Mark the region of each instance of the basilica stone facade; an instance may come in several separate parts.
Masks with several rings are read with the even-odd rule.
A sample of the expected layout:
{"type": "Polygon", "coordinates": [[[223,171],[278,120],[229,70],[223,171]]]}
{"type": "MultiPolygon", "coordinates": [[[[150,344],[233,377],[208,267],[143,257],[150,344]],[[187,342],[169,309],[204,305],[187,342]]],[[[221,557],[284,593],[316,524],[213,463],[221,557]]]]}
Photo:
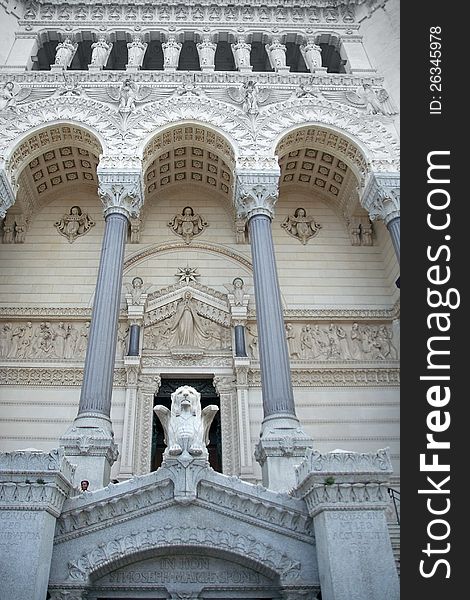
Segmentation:
{"type": "Polygon", "coordinates": [[[389,499],[399,491],[399,175],[398,0],[197,2],[19,1],[1,0],[0,85],[0,507],[3,580],[0,589],[12,599],[197,598],[385,600],[398,598],[398,581],[389,533],[394,516],[389,499]],[[188,414],[183,426],[170,420],[188,414]]]}

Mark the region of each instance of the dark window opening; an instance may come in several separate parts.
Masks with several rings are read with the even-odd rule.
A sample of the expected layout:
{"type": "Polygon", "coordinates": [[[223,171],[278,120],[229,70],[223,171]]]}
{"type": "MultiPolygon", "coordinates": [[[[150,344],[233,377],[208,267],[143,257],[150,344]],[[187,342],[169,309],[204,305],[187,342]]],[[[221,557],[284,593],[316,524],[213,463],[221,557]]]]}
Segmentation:
{"type": "Polygon", "coordinates": [[[49,70],[51,66],[55,62],[55,58],[56,48],[58,44],[58,41],[48,41],[43,44],[41,48],[39,48],[37,55],[37,60],[33,64],[33,70],[49,70]]]}
{"type": "Polygon", "coordinates": [[[259,72],[274,71],[271,67],[267,53],[264,44],[260,42],[252,42],[251,46],[250,61],[253,67],[253,72],[259,72]]]}
{"type": "Polygon", "coordinates": [[[216,46],[215,59],[215,70],[222,71],[232,71],[236,70],[234,58],[231,46],[227,41],[219,41],[216,46]]]}
{"type": "Polygon", "coordinates": [[[72,60],[70,68],[72,70],[87,70],[88,66],[91,62],[91,54],[92,56],[91,46],[93,42],[92,40],[87,40],[79,42],[77,50],[72,60]]]}
{"type": "Polygon", "coordinates": [[[342,60],[339,51],[333,46],[329,44],[319,43],[322,50],[322,66],[327,68],[327,73],[345,73],[344,65],[346,61],[342,60]]]}
{"type": "Polygon", "coordinates": [[[290,42],[286,42],[286,65],[290,67],[291,72],[308,72],[305,62],[300,50],[300,46],[298,44],[290,42]]]}
{"type": "Polygon", "coordinates": [[[142,69],[147,70],[163,70],[164,60],[162,45],[160,41],[154,41],[149,42],[144,57],[143,62],[142,69]]]}
{"type": "Polygon", "coordinates": [[[200,70],[199,58],[195,42],[187,40],[183,44],[179,57],[178,70],[200,70]]]}
{"type": "MultiPolygon", "coordinates": [[[[208,447],[210,465],[215,471],[222,472],[222,450],[221,429],[220,406],[220,399],[213,385],[212,379],[168,379],[162,378],[161,385],[154,399],[154,406],[160,404],[170,409],[171,407],[171,394],[181,386],[186,385],[194,387],[201,395],[201,408],[203,409],[210,404],[214,404],[219,407],[219,411],[215,416],[210,429],[209,434],[210,441],[208,447]]],[[[152,442],[151,471],[154,471],[161,466],[163,455],[165,449],[163,428],[158,418],[154,413],[153,418],[152,442]]]]}
{"type": "Polygon", "coordinates": [[[127,43],[128,42],[120,40],[114,42],[110,55],[105,68],[109,70],[125,70],[128,58],[127,43]]]}

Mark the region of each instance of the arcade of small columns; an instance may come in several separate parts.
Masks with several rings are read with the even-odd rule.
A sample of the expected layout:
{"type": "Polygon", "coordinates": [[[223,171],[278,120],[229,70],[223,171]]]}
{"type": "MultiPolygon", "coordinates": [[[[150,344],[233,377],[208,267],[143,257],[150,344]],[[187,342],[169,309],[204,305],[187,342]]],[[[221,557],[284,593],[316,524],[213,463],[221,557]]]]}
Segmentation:
{"type": "MultiPolygon", "coordinates": [[[[224,62],[226,71],[228,62],[233,61],[234,69],[244,73],[268,69],[281,73],[302,70],[313,73],[325,71],[339,72],[340,68],[346,72],[375,72],[364,49],[361,36],[350,34],[344,37],[334,33],[319,32],[306,35],[298,33],[273,34],[245,31],[238,33],[227,31],[216,32],[192,31],[151,31],[141,34],[120,31],[94,34],[90,40],[81,32],[67,33],[44,31],[36,37],[22,39],[17,49],[23,55],[23,61],[30,69],[33,65],[32,59],[43,41],[58,40],[50,66],[53,71],[61,71],[73,67],[72,62],[84,38],[91,42],[91,63],[80,66],[96,72],[106,67],[115,43],[120,63],[126,62],[124,56],[127,52],[126,70],[131,73],[142,69],[151,51],[155,53],[155,47],[149,47],[150,42],[158,42],[158,51],[163,55],[161,69],[172,72],[181,67],[180,58],[184,44],[189,43],[194,47],[188,52],[192,56],[190,70],[209,72],[216,70],[216,56],[224,62]],[[260,59],[263,54],[269,65],[262,67],[260,59]],[[253,68],[253,59],[259,64],[253,68]],[[255,59],[253,54],[260,55],[255,59]]],[[[14,46],[5,66],[20,64],[14,46]]]]}
{"type": "MultiPolygon", "coordinates": [[[[86,473],[94,488],[105,486],[109,481],[111,466],[118,456],[110,416],[125,246],[130,220],[137,217],[144,204],[143,170],[134,167],[114,169],[106,166],[106,159],[97,167],[98,192],[104,207],[105,226],[84,369],[83,380],[77,417],[61,440],[67,455],[78,465],[77,478],[86,473]],[[79,450],[84,437],[91,447],[86,456],[79,450]]],[[[293,466],[312,443],[303,432],[296,415],[288,351],[271,227],[275,204],[278,197],[280,169],[275,161],[270,169],[248,170],[235,167],[234,201],[238,215],[247,219],[252,255],[264,417],[257,457],[262,457],[263,484],[272,489],[282,489],[285,484],[285,476],[280,469],[277,444],[280,435],[291,438],[294,450],[291,460],[293,466]]],[[[381,218],[387,227],[399,259],[399,188],[396,174],[369,174],[362,192],[361,204],[368,212],[371,219],[381,218]]],[[[235,330],[236,357],[246,355],[243,325],[238,325],[235,330]]],[[[134,325],[130,332],[129,355],[138,355],[139,325],[134,325]]]]}

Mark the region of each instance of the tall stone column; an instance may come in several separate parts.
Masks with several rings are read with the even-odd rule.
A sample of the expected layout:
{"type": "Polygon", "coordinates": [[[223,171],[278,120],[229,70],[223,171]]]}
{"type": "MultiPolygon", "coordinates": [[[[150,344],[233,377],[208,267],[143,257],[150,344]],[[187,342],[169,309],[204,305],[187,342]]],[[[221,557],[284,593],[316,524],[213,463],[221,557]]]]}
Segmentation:
{"type": "Polygon", "coordinates": [[[99,188],[98,192],[104,205],[105,228],[90,328],[78,414],[72,426],[61,439],[67,455],[77,466],[77,479],[88,479],[91,491],[109,484],[110,470],[118,455],[110,418],[119,313],[121,293],[124,252],[129,218],[139,211],[143,201],[143,195],[140,170],[118,171],[100,171],[98,167],[99,188]]]}
{"type": "Polygon", "coordinates": [[[293,467],[300,462],[311,442],[301,428],[295,410],[289,358],[271,228],[274,206],[278,196],[279,168],[268,171],[242,172],[237,173],[236,201],[239,214],[245,215],[248,220],[252,255],[262,389],[264,418],[255,457],[262,467],[263,485],[275,490],[287,490],[294,485],[293,467]]]}
{"type": "Polygon", "coordinates": [[[53,449],[49,453],[37,451],[19,451],[0,454],[0,597],[12,600],[42,600],[46,599],[56,522],[61,513],[64,502],[72,490],[72,483],[74,468],[65,457],[63,449],[53,449]]]}
{"type": "Polygon", "coordinates": [[[388,173],[371,173],[362,192],[361,204],[368,211],[371,221],[381,219],[389,231],[398,261],[400,261],[400,183],[398,173],[388,173]]]}
{"type": "Polygon", "coordinates": [[[322,600],[349,600],[353,597],[363,600],[399,600],[399,583],[385,513],[389,504],[388,487],[392,469],[388,449],[371,453],[358,453],[346,451],[336,451],[323,454],[312,450],[296,470],[297,484],[294,495],[305,500],[312,519],[313,517],[322,600]]]}

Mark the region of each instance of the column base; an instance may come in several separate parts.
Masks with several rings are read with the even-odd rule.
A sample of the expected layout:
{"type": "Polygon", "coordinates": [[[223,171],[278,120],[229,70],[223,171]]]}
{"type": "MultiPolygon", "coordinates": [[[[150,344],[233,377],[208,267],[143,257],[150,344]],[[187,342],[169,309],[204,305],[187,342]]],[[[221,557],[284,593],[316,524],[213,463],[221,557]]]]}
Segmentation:
{"type": "Polygon", "coordinates": [[[90,492],[109,485],[111,467],[117,459],[119,455],[114,439],[111,421],[103,415],[95,414],[88,414],[78,416],[60,440],[60,444],[64,447],[65,453],[70,462],[77,465],[75,477],[76,485],[82,480],[88,480],[90,492]]]}
{"type": "Polygon", "coordinates": [[[308,449],[312,448],[313,440],[306,435],[301,426],[299,421],[295,415],[288,414],[284,415],[274,415],[266,417],[263,422],[259,442],[255,448],[255,459],[260,464],[262,471],[262,482],[265,487],[275,491],[285,492],[294,488],[296,484],[295,468],[302,462],[308,449]]]}

